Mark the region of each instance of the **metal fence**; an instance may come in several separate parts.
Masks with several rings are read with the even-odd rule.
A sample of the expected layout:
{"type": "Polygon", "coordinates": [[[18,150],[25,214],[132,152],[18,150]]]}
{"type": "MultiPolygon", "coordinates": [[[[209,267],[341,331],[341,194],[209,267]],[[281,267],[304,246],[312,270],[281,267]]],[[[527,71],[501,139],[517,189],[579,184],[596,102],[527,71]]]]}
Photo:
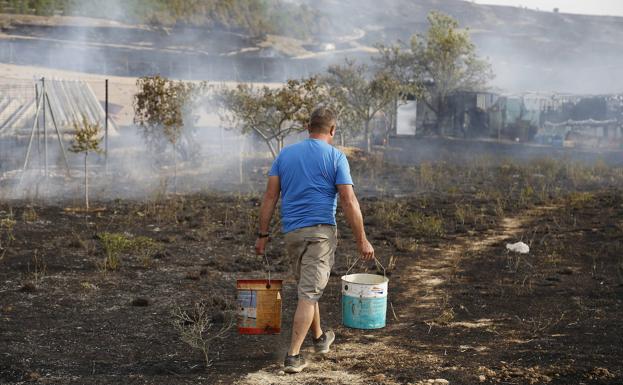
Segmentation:
{"type": "Polygon", "coordinates": [[[75,130],[75,125],[85,121],[91,124],[97,124],[104,128],[106,141],[109,135],[117,135],[116,125],[107,117],[106,108],[107,93],[106,88],[107,82],[103,81],[102,103],[88,82],[83,80],[50,79],[36,78],[32,80],[20,79],[0,78],[0,169],[4,170],[19,167],[27,167],[31,157],[36,159],[47,168],[49,158],[48,153],[60,153],[66,161],[67,157],[65,149],[75,130]],[[51,144],[57,147],[50,149],[51,144]]]}

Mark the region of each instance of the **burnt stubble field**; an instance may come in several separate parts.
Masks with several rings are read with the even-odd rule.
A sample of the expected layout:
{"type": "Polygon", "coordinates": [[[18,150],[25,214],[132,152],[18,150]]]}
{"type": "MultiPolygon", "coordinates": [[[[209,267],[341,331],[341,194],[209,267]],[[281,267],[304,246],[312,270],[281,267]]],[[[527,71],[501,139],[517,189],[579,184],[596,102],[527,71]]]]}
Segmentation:
{"type": "MultiPolygon", "coordinates": [[[[391,280],[386,328],[367,332],[340,327],[340,278],[357,257],[350,231],[338,209],[340,237],[336,265],[320,308],[327,326],[336,329],[337,343],[328,357],[311,359],[309,370],[293,377],[279,374],[297,291],[287,273],[289,267],[277,223],[269,251],[273,277],[285,278],[283,332],[275,336],[240,336],[234,328],[210,345],[211,366],[207,367],[202,354],[184,343],[174,325],[174,309],[189,309],[199,301],[234,301],[236,278],[264,277],[264,261],[252,253],[266,160],[249,169],[254,185],[245,192],[210,192],[157,196],[143,200],[101,200],[88,215],[69,202],[11,201],[0,206],[2,257],[0,266],[0,383],[95,384],[446,384],[616,384],[622,382],[623,333],[620,327],[623,311],[623,169],[600,163],[586,165],[567,160],[538,160],[522,163],[483,157],[466,162],[438,162],[399,167],[384,162],[383,157],[350,150],[349,155],[369,237],[391,280]],[[510,253],[504,245],[522,240],[530,246],[529,254],[510,253]]],[[[211,315],[214,328],[225,322],[222,309],[214,307],[211,315]]],[[[381,272],[375,265],[360,266],[356,269],[381,272]]]]}

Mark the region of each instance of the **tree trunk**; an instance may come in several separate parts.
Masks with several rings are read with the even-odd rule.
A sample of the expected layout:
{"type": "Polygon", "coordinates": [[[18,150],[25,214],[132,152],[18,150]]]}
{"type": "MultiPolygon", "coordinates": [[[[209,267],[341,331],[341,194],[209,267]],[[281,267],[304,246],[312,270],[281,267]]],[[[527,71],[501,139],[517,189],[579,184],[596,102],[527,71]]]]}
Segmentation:
{"type": "Polygon", "coordinates": [[[173,153],[174,161],[174,195],[178,194],[177,193],[177,174],[178,170],[177,153],[177,149],[175,148],[175,144],[173,145],[174,149],[173,153]]]}
{"type": "Polygon", "coordinates": [[[88,212],[89,211],[89,207],[88,190],[89,192],[88,185],[88,167],[87,160],[88,156],[88,152],[89,151],[85,152],[84,161],[85,175],[84,173],[85,191],[85,201],[86,211],[88,212]]]}
{"type": "Polygon", "coordinates": [[[265,142],[270,151],[273,158],[274,159],[276,159],[277,155],[277,153],[274,149],[273,145],[272,145],[270,140],[269,139],[265,139],[265,142]]]}
{"type": "Polygon", "coordinates": [[[239,156],[239,181],[241,185],[244,181],[244,178],[243,157],[245,149],[246,139],[243,137],[240,151],[239,156]]]}
{"type": "Polygon", "coordinates": [[[365,125],[365,132],[366,148],[367,152],[371,152],[371,144],[370,125],[370,120],[366,120],[365,125]]]}
{"type": "Polygon", "coordinates": [[[440,136],[445,136],[444,133],[445,118],[446,118],[445,110],[446,108],[444,98],[440,97],[439,98],[438,103],[437,114],[436,129],[436,133],[440,136]]]}
{"type": "Polygon", "coordinates": [[[279,137],[278,140],[278,151],[281,152],[282,148],[283,150],[285,138],[283,137],[279,137]]]}

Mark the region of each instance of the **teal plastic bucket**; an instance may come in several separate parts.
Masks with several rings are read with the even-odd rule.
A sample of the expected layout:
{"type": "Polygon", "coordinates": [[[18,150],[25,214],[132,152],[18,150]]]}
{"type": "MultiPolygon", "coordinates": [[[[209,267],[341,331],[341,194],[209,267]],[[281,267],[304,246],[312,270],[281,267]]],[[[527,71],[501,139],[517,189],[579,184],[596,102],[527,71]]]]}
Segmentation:
{"type": "Polygon", "coordinates": [[[372,274],[351,274],[342,276],[342,319],[344,326],[352,328],[363,329],[374,329],[383,328],[386,324],[387,298],[389,281],[386,277],[372,274]]]}

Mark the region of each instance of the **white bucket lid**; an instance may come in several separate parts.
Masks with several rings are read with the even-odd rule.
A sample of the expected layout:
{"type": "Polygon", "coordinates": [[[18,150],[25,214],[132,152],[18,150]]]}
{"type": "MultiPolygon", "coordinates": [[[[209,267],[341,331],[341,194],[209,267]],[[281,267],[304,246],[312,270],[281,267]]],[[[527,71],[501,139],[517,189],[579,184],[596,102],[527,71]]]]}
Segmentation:
{"type": "Polygon", "coordinates": [[[356,284],[367,285],[376,285],[386,283],[390,280],[388,278],[380,275],[359,273],[360,274],[353,274],[342,276],[341,279],[344,282],[356,284]]]}

